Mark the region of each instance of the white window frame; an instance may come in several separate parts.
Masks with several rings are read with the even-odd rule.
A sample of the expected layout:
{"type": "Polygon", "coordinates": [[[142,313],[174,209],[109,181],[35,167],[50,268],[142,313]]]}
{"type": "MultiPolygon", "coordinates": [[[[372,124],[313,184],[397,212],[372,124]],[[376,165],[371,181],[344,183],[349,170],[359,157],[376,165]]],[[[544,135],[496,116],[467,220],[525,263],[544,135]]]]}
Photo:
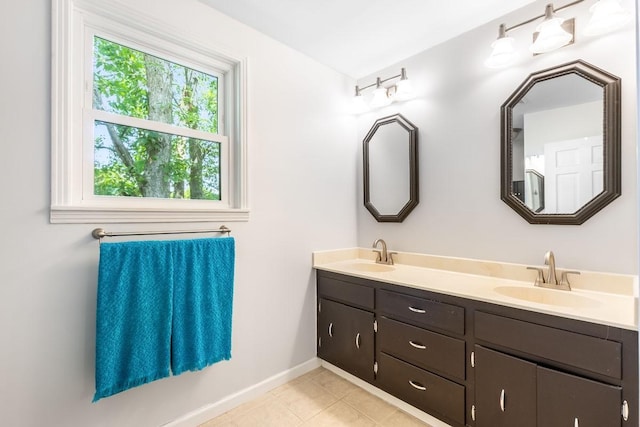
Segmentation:
{"type": "Polygon", "coordinates": [[[229,55],[184,35],[180,30],[164,22],[160,23],[141,13],[114,2],[99,2],[95,0],[53,0],[52,45],[52,174],[50,221],[56,223],[186,222],[245,221],[249,219],[247,177],[246,103],[247,59],[229,55]],[[149,128],[143,119],[117,117],[110,113],[93,109],[92,93],[93,77],[93,39],[94,35],[218,77],[220,114],[218,118],[219,134],[212,138],[212,134],[170,125],[160,125],[159,131],[218,142],[221,148],[221,201],[99,196],[94,196],[93,135],[94,119],[137,127],[149,128]]]}

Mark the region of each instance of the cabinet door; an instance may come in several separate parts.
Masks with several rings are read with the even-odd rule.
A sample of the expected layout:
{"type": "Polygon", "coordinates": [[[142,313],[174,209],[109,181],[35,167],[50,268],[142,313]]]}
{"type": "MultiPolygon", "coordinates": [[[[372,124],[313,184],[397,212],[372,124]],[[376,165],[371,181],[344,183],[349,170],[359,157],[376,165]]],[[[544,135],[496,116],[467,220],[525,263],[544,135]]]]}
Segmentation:
{"type": "Polygon", "coordinates": [[[476,427],[536,427],[536,365],[532,363],[475,345],[475,405],[476,427]]]}
{"type": "Polygon", "coordinates": [[[622,422],[621,411],[621,388],[586,379],[541,367],[538,367],[537,413],[539,426],[550,427],[559,427],[563,426],[574,427],[620,427],[622,422]]]}
{"type": "Polygon", "coordinates": [[[318,357],[327,361],[362,379],[373,382],[374,376],[374,334],[373,327],[374,317],[373,313],[325,299],[320,299],[318,309],[318,357]]]}

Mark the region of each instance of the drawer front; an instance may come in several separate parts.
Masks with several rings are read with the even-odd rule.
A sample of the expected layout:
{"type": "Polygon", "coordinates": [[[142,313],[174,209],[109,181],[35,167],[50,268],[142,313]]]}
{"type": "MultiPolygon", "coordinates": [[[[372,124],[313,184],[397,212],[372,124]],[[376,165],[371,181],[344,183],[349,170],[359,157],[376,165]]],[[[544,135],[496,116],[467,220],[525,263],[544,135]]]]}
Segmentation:
{"type": "Polygon", "coordinates": [[[384,290],[380,290],[378,296],[378,305],[379,311],[387,317],[405,321],[418,326],[432,327],[458,334],[464,334],[464,308],[444,303],[399,293],[384,290]]]}
{"type": "Polygon", "coordinates": [[[465,379],[465,342],[461,340],[382,317],[378,321],[378,333],[377,337],[380,351],[387,353],[419,367],[463,380],[465,379]]]}
{"type": "Polygon", "coordinates": [[[509,348],[563,364],[618,379],[622,379],[622,371],[621,356],[622,347],[620,343],[517,320],[481,312],[475,312],[475,335],[477,339],[509,348]]]}
{"type": "Polygon", "coordinates": [[[622,391],[620,387],[605,384],[541,367],[538,367],[537,378],[537,411],[538,425],[545,426],[572,426],[577,425],[581,427],[620,427],[622,423],[621,411],[622,399],[622,391]]]}
{"type": "Polygon", "coordinates": [[[363,286],[331,278],[323,277],[318,277],[317,286],[319,296],[351,305],[371,310],[374,310],[374,295],[375,291],[373,287],[363,286]]]}
{"type": "Polygon", "coordinates": [[[418,408],[435,416],[444,417],[444,421],[453,421],[460,425],[464,425],[465,419],[465,387],[384,354],[379,355],[377,379],[383,389],[418,408]]]}

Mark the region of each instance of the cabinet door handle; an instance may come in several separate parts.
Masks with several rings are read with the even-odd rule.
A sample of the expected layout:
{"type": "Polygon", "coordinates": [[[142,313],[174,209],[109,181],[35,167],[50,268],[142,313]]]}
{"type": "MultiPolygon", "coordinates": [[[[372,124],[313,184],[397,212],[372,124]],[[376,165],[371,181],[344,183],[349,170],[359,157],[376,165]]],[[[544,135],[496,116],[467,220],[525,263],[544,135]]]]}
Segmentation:
{"type": "Polygon", "coordinates": [[[624,421],[628,421],[629,415],[629,408],[628,403],[625,399],[622,404],[622,409],[621,413],[624,421]]]}
{"type": "Polygon", "coordinates": [[[422,391],[426,391],[426,387],[418,383],[411,380],[408,380],[409,384],[416,389],[422,391]]]}
{"type": "Polygon", "coordinates": [[[579,427],[579,421],[577,417],[574,420],[574,427],[579,427]]]}
{"type": "Polygon", "coordinates": [[[499,401],[500,407],[503,412],[505,411],[505,390],[503,389],[502,388],[499,401]]]}
{"type": "Polygon", "coordinates": [[[426,310],[413,307],[414,306],[409,306],[408,309],[413,312],[416,313],[422,314],[426,313],[426,310]]]}
{"type": "Polygon", "coordinates": [[[333,323],[330,323],[329,327],[328,328],[328,333],[330,337],[333,337],[332,332],[333,327],[333,323]]]}
{"type": "Polygon", "coordinates": [[[360,349],[360,333],[357,333],[356,337],[355,338],[355,345],[357,349],[360,349]]]}
{"type": "Polygon", "coordinates": [[[418,343],[416,343],[410,340],[409,343],[411,346],[417,349],[424,350],[426,349],[426,346],[418,343]]]}

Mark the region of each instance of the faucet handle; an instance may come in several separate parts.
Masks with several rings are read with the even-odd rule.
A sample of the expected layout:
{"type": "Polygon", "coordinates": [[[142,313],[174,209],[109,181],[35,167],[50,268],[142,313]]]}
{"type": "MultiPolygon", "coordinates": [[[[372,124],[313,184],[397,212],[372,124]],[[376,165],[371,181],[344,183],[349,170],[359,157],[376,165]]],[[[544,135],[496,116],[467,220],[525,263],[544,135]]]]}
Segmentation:
{"type": "Polygon", "coordinates": [[[393,255],[397,255],[397,252],[393,251],[388,251],[387,254],[387,260],[389,265],[393,265],[394,264],[393,255]]]}
{"type": "Polygon", "coordinates": [[[562,271],[561,274],[561,278],[559,286],[565,287],[569,289],[570,289],[570,284],[568,278],[568,274],[574,274],[578,275],[582,274],[578,271],[562,271]]]}
{"type": "Polygon", "coordinates": [[[375,254],[376,252],[376,258],[375,262],[378,263],[382,261],[382,251],[378,249],[374,249],[372,250],[375,254]]]}
{"type": "Polygon", "coordinates": [[[534,283],[534,286],[540,286],[545,283],[544,274],[543,268],[536,267],[532,267],[528,266],[527,269],[534,270],[538,273],[534,283]]]}

